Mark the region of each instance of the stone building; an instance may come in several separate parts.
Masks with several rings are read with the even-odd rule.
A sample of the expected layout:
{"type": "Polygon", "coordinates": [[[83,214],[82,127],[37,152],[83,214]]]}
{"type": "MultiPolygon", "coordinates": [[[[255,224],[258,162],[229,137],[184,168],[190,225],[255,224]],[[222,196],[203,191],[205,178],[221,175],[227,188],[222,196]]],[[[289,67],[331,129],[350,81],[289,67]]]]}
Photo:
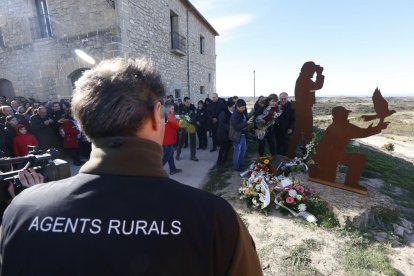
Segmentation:
{"type": "Polygon", "coordinates": [[[32,97],[41,100],[67,98],[71,96],[73,85],[83,72],[93,66],[74,52],[78,49],[85,53],[98,62],[103,59],[115,57],[126,57],[131,58],[144,56],[154,61],[163,78],[168,93],[180,98],[190,95],[193,101],[205,98],[215,91],[216,69],[215,38],[218,33],[188,0],[90,0],[86,1],[68,0],[0,0],[0,95],[32,97]]]}

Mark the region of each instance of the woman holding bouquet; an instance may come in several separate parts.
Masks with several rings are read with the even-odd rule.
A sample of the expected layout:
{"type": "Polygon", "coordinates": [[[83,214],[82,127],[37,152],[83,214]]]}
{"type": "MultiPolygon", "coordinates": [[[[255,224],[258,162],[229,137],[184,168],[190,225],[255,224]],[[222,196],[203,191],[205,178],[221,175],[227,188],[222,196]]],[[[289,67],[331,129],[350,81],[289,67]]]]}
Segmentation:
{"type": "Polygon", "coordinates": [[[277,104],[278,102],[278,96],[275,94],[270,94],[266,99],[259,102],[254,114],[254,122],[255,132],[258,139],[259,147],[259,155],[260,157],[264,156],[265,148],[266,141],[267,141],[269,148],[270,153],[272,156],[276,154],[276,143],[273,128],[273,126],[276,120],[280,115],[280,110],[277,104]]]}

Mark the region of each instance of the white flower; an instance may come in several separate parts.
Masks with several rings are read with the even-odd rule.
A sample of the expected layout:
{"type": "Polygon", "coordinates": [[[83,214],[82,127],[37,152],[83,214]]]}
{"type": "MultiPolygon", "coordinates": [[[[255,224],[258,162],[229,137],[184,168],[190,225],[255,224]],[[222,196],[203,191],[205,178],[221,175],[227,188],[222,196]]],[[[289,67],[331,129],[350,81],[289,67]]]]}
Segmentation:
{"type": "Polygon", "coordinates": [[[302,201],[302,195],[298,195],[297,194],[296,199],[300,201],[301,199],[302,201]]]}
{"type": "Polygon", "coordinates": [[[261,187],[258,183],[255,187],[255,188],[257,191],[261,191],[261,187]]]}
{"type": "Polygon", "coordinates": [[[294,198],[295,198],[297,194],[296,190],[293,189],[289,190],[288,194],[289,192],[289,196],[293,197],[294,198]]]}
{"type": "Polygon", "coordinates": [[[298,205],[298,209],[300,212],[304,212],[306,209],[306,205],[302,203],[298,205]]]}
{"type": "Polygon", "coordinates": [[[292,180],[289,178],[286,178],[282,179],[281,183],[283,188],[288,186],[292,185],[292,180]]]}

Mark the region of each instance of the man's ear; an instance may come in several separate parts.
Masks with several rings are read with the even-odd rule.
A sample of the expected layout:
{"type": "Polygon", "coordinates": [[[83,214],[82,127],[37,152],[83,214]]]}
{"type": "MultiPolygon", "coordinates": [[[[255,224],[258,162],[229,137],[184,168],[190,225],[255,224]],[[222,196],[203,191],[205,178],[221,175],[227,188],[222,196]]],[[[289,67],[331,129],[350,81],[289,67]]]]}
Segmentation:
{"type": "Polygon", "coordinates": [[[163,107],[161,103],[162,102],[157,102],[154,107],[152,117],[152,127],[155,131],[156,130],[161,127],[161,126],[164,122],[163,111],[163,107]]]}

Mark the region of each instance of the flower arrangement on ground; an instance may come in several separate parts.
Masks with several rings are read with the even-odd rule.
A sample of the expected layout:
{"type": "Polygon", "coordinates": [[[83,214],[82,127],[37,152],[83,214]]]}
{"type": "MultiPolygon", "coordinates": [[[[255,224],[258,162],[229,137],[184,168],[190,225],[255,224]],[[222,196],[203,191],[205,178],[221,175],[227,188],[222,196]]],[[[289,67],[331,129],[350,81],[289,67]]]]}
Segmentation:
{"type": "Polygon", "coordinates": [[[256,177],[256,178],[243,181],[242,185],[239,189],[240,199],[245,199],[248,205],[255,209],[259,209],[265,211],[266,211],[271,207],[270,203],[274,200],[275,196],[274,192],[264,180],[262,177],[256,177]]]}
{"type": "Polygon", "coordinates": [[[315,195],[315,191],[307,188],[300,184],[296,183],[295,184],[288,186],[280,193],[276,197],[275,202],[277,205],[281,205],[297,213],[304,212],[308,209],[308,205],[313,201],[308,200],[315,195]]]}

